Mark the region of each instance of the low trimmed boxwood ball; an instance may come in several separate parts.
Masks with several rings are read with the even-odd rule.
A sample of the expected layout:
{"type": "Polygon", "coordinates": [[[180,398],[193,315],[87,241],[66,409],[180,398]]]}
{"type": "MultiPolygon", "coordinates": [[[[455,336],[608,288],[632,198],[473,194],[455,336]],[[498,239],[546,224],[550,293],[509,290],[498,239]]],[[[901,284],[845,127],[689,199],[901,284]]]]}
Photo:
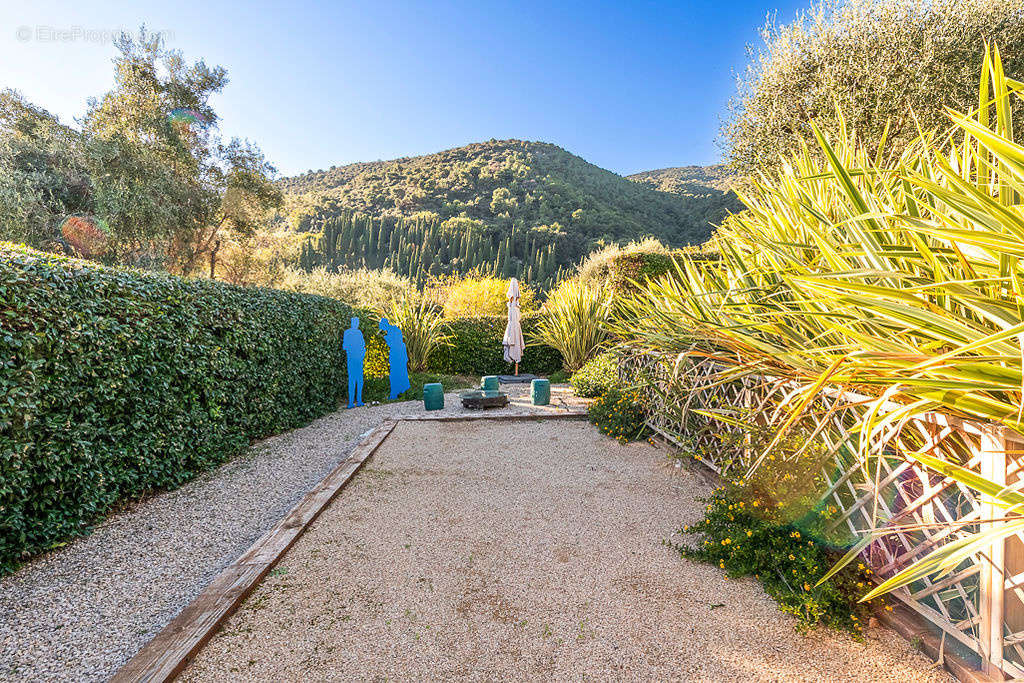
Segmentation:
{"type": "Polygon", "coordinates": [[[616,356],[609,351],[598,355],[588,361],[575,373],[569,379],[577,396],[586,397],[594,397],[599,396],[610,388],[619,384],[616,356]]]}

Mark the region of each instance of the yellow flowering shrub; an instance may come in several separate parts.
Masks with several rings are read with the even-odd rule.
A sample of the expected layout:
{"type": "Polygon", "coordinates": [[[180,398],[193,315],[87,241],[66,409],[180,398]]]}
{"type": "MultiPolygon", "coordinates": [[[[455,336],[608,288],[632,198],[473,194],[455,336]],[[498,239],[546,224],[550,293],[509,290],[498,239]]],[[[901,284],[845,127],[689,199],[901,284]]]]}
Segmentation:
{"type": "MultiPolygon", "coordinates": [[[[482,278],[466,277],[451,280],[448,284],[446,297],[443,305],[446,319],[466,317],[495,316],[503,317],[507,315],[507,306],[505,296],[510,280],[492,277],[482,278]]],[[[527,314],[537,309],[537,296],[533,289],[520,282],[520,314],[527,314]]]]}
{"type": "Polygon", "coordinates": [[[365,341],[366,345],[366,353],[364,363],[364,377],[369,378],[384,378],[389,376],[389,368],[388,349],[386,343],[380,335],[376,334],[372,335],[366,335],[365,341]]]}
{"type": "Polygon", "coordinates": [[[590,420],[604,433],[623,443],[644,438],[650,431],[645,422],[645,413],[641,404],[639,394],[636,390],[623,390],[617,387],[612,387],[607,390],[592,403],[588,411],[590,420]]]}
{"type": "MultiPolygon", "coordinates": [[[[718,565],[729,578],[752,576],[758,580],[783,611],[795,615],[799,629],[825,626],[846,630],[859,637],[862,631],[861,621],[870,615],[870,606],[858,603],[872,572],[862,563],[856,567],[849,565],[828,581],[816,585],[843,552],[821,538],[817,531],[823,527],[827,512],[823,507],[810,511],[804,518],[797,520],[780,516],[777,507],[763,504],[746,504],[752,497],[750,481],[734,480],[714,490],[708,499],[704,519],[681,530],[684,535],[696,535],[695,541],[675,546],[685,557],[718,565]]],[[[871,602],[885,604],[882,599],[871,602]]]]}

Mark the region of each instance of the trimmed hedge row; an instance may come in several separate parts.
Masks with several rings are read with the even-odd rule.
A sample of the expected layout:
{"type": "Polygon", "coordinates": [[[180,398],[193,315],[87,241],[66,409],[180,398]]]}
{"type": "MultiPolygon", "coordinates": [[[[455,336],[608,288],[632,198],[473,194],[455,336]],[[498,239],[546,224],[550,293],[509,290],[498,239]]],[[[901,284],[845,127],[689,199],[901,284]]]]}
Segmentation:
{"type": "MultiPolygon", "coordinates": [[[[451,335],[450,346],[441,347],[431,354],[428,364],[428,371],[437,373],[474,375],[511,374],[514,370],[513,365],[504,361],[502,341],[506,322],[504,317],[476,317],[472,318],[458,318],[446,321],[446,333],[451,335]]],[[[548,375],[562,369],[563,360],[559,351],[547,346],[529,346],[525,349],[519,372],[548,375]]],[[[534,314],[520,319],[524,335],[528,339],[539,318],[534,314]]]]}
{"type": "MultiPolygon", "coordinates": [[[[173,487],[229,458],[255,439],[294,428],[335,409],[348,388],[341,337],[355,309],[324,297],[264,289],[241,288],[206,280],[186,280],[166,275],[111,268],[0,244],[0,574],[13,568],[19,560],[83,531],[91,521],[123,500],[153,489],[173,487]]],[[[361,315],[364,331],[375,332],[375,316],[361,315]]]]}

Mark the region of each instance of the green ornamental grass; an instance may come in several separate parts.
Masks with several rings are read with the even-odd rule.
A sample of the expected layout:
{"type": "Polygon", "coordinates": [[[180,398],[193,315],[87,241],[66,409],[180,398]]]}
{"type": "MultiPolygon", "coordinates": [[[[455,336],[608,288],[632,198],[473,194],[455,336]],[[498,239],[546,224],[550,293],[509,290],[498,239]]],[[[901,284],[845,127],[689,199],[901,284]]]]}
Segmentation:
{"type": "Polygon", "coordinates": [[[527,338],[531,344],[543,344],[558,350],[562,355],[565,370],[575,372],[600,349],[607,337],[606,325],[610,308],[610,301],[597,287],[583,283],[576,278],[563,282],[549,297],[542,308],[536,327],[527,338]]]}

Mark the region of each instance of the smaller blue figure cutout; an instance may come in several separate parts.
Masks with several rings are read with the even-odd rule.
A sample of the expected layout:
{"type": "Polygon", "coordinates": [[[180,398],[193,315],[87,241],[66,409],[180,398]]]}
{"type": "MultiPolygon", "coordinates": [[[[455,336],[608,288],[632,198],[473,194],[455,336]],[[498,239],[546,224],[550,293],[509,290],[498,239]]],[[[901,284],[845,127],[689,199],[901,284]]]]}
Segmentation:
{"type": "Polygon", "coordinates": [[[396,326],[390,324],[386,318],[382,318],[379,323],[379,329],[384,332],[385,340],[389,348],[389,363],[390,399],[396,399],[402,393],[410,388],[410,383],[408,375],[408,356],[401,329],[396,326]]]}
{"type": "Polygon", "coordinates": [[[363,406],[362,395],[364,376],[365,341],[362,333],[359,329],[359,318],[352,317],[350,329],[345,330],[343,337],[343,349],[346,353],[348,376],[348,408],[355,406],[363,406]],[[353,405],[353,398],[357,401],[353,405]]]}

